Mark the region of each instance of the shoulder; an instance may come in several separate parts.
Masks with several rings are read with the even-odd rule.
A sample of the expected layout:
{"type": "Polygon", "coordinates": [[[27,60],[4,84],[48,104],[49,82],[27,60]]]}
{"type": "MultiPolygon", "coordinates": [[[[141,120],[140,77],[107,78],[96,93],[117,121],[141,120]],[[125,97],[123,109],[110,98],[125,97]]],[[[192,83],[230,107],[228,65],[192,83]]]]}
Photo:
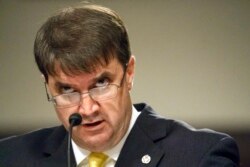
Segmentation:
{"type": "Polygon", "coordinates": [[[217,161],[223,163],[239,162],[239,154],[237,145],[235,141],[232,137],[227,134],[219,132],[209,129],[197,129],[186,123],[182,121],[164,118],[156,114],[153,109],[149,106],[144,104],[138,104],[137,108],[141,113],[137,121],[137,126],[143,131],[145,135],[150,137],[155,145],[163,150],[168,157],[172,157],[174,162],[180,160],[178,159],[186,160],[195,162],[200,164],[205,163],[203,164],[212,163],[208,161],[218,160],[221,158],[226,161],[217,161]]]}
{"type": "Polygon", "coordinates": [[[0,167],[2,163],[3,164],[9,163],[12,161],[19,161],[22,163],[24,163],[26,159],[27,161],[27,157],[36,159],[37,158],[42,157],[42,151],[46,146],[49,142],[51,135],[54,139],[57,138],[62,138],[66,133],[65,129],[61,126],[59,127],[55,127],[37,130],[29,133],[17,136],[13,136],[6,138],[0,140],[0,167]]]}
{"type": "Polygon", "coordinates": [[[61,127],[50,127],[52,128],[47,128],[41,129],[24,134],[16,136],[12,136],[5,138],[1,139],[0,142],[0,148],[6,146],[6,147],[10,147],[13,143],[15,146],[15,147],[22,143],[28,143],[26,144],[30,145],[34,142],[44,141],[49,136],[61,127]]]}
{"type": "Polygon", "coordinates": [[[137,122],[138,124],[145,132],[148,131],[155,133],[163,133],[165,136],[170,137],[175,137],[175,136],[179,139],[188,139],[192,141],[193,140],[201,140],[199,141],[207,140],[211,141],[212,140],[219,140],[225,137],[226,137],[230,138],[231,137],[227,134],[219,132],[209,129],[197,129],[185,122],[180,120],[168,119],[161,116],[156,113],[149,105],[143,104],[135,104],[136,108],[140,111],[141,111],[141,114],[138,118],[137,122]]]}

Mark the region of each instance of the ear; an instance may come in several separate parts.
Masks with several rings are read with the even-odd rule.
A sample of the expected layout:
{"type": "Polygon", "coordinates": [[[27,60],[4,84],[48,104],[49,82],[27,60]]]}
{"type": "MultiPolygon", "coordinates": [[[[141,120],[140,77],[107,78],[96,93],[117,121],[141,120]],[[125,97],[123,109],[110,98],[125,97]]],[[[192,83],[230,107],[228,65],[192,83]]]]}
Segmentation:
{"type": "Polygon", "coordinates": [[[128,89],[131,90],[133,86],[133,81],[135,73],[135,56],[132,55],[130,58],[130,59],[127,65],[126,74],[126,81],[128,82],[126,82],[128,86],[128,89]]]}

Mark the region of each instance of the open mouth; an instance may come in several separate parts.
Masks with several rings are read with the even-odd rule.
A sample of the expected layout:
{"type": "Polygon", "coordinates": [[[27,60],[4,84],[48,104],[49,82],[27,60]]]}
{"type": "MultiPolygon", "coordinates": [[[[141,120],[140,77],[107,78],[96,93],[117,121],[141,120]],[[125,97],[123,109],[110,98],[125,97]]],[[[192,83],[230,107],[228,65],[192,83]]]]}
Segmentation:
{"type": "Polygon", "coordinates": [[[99,121],[92,123],[87,123],[83,125],[87,127],[92,127],[100,125],[103,121],[99,121]]]}

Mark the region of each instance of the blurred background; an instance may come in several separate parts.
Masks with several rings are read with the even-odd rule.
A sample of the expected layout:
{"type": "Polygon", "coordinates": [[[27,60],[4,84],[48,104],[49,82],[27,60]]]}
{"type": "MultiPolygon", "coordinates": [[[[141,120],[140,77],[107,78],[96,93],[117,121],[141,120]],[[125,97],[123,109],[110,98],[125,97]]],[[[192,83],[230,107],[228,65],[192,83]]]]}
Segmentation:
{"type": "MultiPolygon", "coordinates": [[[[165,117],[183,120],[197,128],[209,128],[228,133],[236,139],[240,148],[242,166],[250,166],[249,152],[250,148],[250,0],[133,0],[97,0],[92,2],[112,8],[120,14],[126,24],[130,38],[132,50],[137,59],[134,87],[131,93],[134,102],[147,102],[159,113],[165,117]]],[[[83,1],[73,0],[57,0],[53,1],[47,0],[40,1],[28,0],[0,0],[0,125],[0,139],[7,136],[21,134],[41,128],[53,126],[60,124],[57,119],[52,104],[47,102],[43,83],[33,58],[33,44],[36,32],[45,20],[57,10],[70,5],[75,5],[83,1]]]]}

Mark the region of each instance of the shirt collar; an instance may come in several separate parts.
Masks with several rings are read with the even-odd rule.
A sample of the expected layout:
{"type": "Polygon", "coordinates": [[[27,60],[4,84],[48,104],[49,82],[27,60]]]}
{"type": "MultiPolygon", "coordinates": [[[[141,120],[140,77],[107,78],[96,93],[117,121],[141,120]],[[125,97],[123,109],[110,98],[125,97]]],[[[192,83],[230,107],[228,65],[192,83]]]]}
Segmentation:
{"type": "MultiPolygon", "coordinates": [[[[116,146],[111,149],[104,152],[107,155],[114,160],[117,161],[118,157],[125,142],[130,132],[136,121],[136,120],[140,114],[141,113],[137,111],[133,105],[132,107],[132,114],[128,130],[127,131],[124,136],[116,146]]],[[[72,144],[73,152],[75,156],[76,162],[77,165],[88,156],[90,152],[87,150],[81,148],[72,140],[71,139],[72,144]]]]}

